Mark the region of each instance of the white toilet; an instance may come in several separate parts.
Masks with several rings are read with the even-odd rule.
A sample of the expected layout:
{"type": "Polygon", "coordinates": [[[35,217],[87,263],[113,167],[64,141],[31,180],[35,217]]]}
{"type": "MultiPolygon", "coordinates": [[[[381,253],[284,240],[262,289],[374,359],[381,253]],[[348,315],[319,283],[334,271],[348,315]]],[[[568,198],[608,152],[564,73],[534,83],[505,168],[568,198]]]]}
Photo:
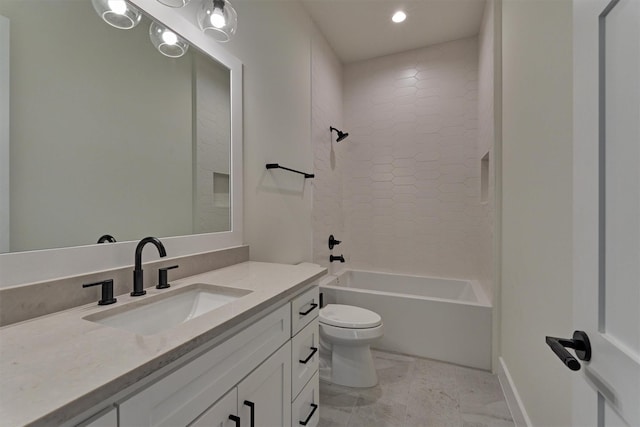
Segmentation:
{"type": "Polygon", "coordinates": [[[383,326],[381,317],[375,312],[362,308],[353,306],[336,304],[329,304],[320,310],[319,317],[320,341],[320,378],[325,381],[340,385],[351,387],[374,387],[378,381],[369,345],[383,336],[383,326]]]}

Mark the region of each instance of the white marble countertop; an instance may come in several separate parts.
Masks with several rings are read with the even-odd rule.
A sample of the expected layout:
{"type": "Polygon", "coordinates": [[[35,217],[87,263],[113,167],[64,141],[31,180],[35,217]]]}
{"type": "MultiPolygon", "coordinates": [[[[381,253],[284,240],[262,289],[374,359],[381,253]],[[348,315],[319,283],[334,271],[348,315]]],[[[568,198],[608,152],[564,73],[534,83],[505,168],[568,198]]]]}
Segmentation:
{"type": "Polygon", "coordinates": [[[87,305],[0,328],[0,418],[2,426],[45,425],[57,425],[89,409],[212,339],[271,305],[286,300],[310,283],[326,273],[326,269],[314,264],[285,265],[250,261],[171,282],[171,288],[163,290],[147,288],[147,295],[140,297],[119,294],[117,304],[107,306],[87,305]],[[144,336],[85,320],[85,316],[128,304],[138,305],[146,299],[194,283],[203,283],[249,290],[253,292],[197,318],[155,335],[144,336]]]}

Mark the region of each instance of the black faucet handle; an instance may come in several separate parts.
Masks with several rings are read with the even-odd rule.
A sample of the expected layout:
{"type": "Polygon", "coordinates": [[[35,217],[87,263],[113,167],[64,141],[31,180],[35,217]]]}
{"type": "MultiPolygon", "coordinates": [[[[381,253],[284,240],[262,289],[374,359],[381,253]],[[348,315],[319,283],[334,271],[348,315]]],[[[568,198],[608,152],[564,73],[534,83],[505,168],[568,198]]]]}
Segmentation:
{"type": "Polygon", "coordinates": [[[332,235],[329,236],[328,245],[329,249],[332,250],[333,248],[341,243],[341,241],[334,239],[336,238],[332,235]]]}
{"type": "Polygon", "coordinates": [[[156,286],[157,289],[163,289],[168,288],[171,286],[168,282],[168,270],[175,269],[179,267],[178,265],[172,265],[174,266],[164,267],[159,269],[159,282],[156,286]]]}
{"type": "Polygon", "coordinates": [[[106,280],[82,285],[83,288],[91,287],[101,285],[102,287],[101,299],[98,301],[98,305],[108,305],[117,302],[117,300],[113,295],[113,279],[108,279],[106,280]]]}

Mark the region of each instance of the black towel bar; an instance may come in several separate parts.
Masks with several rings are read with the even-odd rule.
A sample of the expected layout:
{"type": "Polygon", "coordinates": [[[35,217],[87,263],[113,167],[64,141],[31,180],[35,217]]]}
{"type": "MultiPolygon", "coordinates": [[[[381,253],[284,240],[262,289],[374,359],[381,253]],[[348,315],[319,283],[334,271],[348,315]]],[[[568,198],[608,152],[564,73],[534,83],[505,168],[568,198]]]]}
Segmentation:
{"type": "Polygon", "coordinates": [[[273,169],[278,168],[286,170],[292,172],[304,175],[304,178],[314,178],[315,174],[310,174],[296,170],[281,166],[277,163],[269,163],[271,164],[266,164],[266,169],[273,169]]]}

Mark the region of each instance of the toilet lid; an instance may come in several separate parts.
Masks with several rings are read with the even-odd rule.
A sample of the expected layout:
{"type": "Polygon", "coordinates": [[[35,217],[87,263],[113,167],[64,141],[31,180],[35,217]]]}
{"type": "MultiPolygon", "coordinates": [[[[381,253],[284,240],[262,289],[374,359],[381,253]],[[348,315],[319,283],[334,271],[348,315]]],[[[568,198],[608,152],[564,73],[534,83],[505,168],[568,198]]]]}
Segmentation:
{"type": "Polygon", "coordinates": [[[320,310],[320,323],[338,327],[358,329],[370,328],[378,326],[382,323],[381,317],[375,312],[362,308],[354,306],[335,304],[329,304],[320,310]]]}

